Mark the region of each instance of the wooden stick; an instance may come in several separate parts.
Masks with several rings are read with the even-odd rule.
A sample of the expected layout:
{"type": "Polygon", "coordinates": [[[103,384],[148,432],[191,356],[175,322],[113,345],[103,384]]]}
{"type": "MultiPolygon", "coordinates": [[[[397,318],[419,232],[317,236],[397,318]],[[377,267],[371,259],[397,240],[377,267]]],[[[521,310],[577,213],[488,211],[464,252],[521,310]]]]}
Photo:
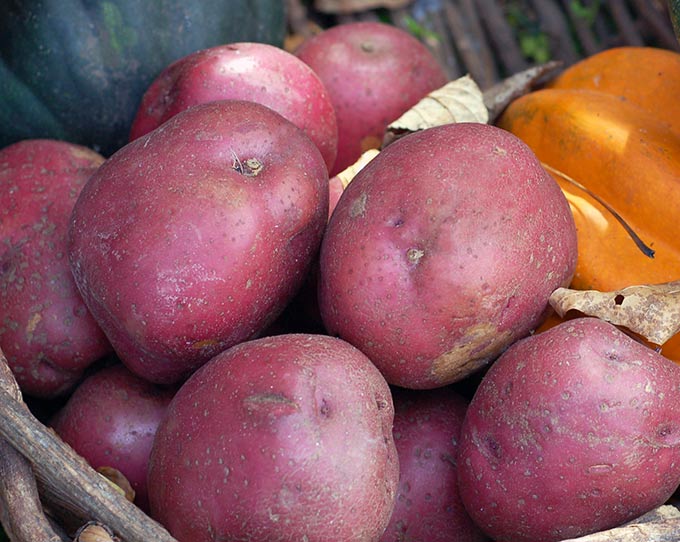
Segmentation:
{"type": "Polygon", "coordinates": [[[623,0],[608,0],[608,5],[612,16],[620,33],[623,42],[627,45],[640,46],[645,45],[629,11],[623,0]]]}
{"type": "Polygon", "coordinates": [[[36,483],[30,463],[3,439],[0,439],[0,493],[3,527],[13,542],[63,542],[62,538],[54,531],[42,508],[36,483]]]}
{"type": "Polygon", "coordinates": [[[530,0],[537,15],[541,28],[548,37],[550,45],[551,54],[552,58],[563,62],[568,66],[575,63],[580,57],[573,43],[571,35],[568,26],[567,19],[560,6],[553,1],[549,0],[530,0]]]}
{"type": "MultiPolygon", "coordinates": [[[[51,509],[73,515],[85,521],[94,520],[108,526],[123,540],[131,541],[177,542],[162,526],[150,518],[113,487],[111,483],[89,466],[86,461],[52,431],[48,429],[35,418],[23,402],[10,393],[7,386],[0,386],[0,436],[31,463],[37,479],[40,493],[51,509]]],[[[0,366],[5,377],[8,368],[4,355],[0,351],[0,366]]]]}
{"type": "Polygon", "coordinates": [[[572,0],[562,0],[563,9],[565,10],[570,20],[582,50],[582,54],[586,56],[590,56],[598,52],[602,49],[602,45],[596,40],[591,23],[580,17],[575,13],[572,7],[572,0]]]}
{"type": "Polygon", "coordinates": [[[498,76],[493,55],[488,46],[478,19],[473,7],[471,17],[466,16],[471,12],[466,9],[467,6],[459,6],[457,2],[452,1],[444,3],[444,13],[452,34],[452,38],[461,57],[466,69],[481,88],[485,89],[497,82],[498,76]]]}
{"type": "Polygon", "coordinates": [[[501,8],[496,0],[478,0],[475,6],[486,31],[486,37],[493,46],[496,54],[500,60],[505,72],[502,76],[506,76],[512,74],[525,70],[529,67],[529,63],[524,57],[517,42],[512,30],[509,25],[501,8]]]}
{"type": "MultiPolygon", "coordinates": [[[[5,440],[0,437],[0,520],[5,530],[11,537],[14,542],[32,542],[36,541],[59,542],[63,540],[53,529],[48,519],[45,515],[40,500],[36,482],[30,462],[20,454],[5,440]]],[[[22,401],[22,395],[9,367],[4,361],[0,365],[0,386],[14,401],[22,401]]]]}
{"type": "Polygon", "coordinates": [[[650,0],[633,0],[632,2],[641,20],[645,20],[650,29],[662,47],[676,51],[680,51],[680,44],[675,36],[670,19],[667,12],[660,12],[650,0]]]}

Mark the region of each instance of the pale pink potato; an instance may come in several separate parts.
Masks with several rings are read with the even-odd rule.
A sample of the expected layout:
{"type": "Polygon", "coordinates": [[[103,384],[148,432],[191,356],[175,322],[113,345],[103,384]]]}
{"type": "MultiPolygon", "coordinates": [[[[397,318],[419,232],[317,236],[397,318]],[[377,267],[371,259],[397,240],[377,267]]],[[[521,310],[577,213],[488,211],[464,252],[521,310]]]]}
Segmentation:
{"type": "Polygon", "coordinates": [[[294,55],[273,45],[250,42],[239,42],[217,46],[192,53],[176,61],[165,69],[150,85],[143,97],[132,124],[130,138],[134,140],[154,129],[173,116],[191,106],[216,100],[233,99],[254,101],[273,109],[304,131],[319,148],[328,169],[332,169],[337,153],[337,125],[334,108],[328,93],[320,79],[312,69],[294,55]]]}

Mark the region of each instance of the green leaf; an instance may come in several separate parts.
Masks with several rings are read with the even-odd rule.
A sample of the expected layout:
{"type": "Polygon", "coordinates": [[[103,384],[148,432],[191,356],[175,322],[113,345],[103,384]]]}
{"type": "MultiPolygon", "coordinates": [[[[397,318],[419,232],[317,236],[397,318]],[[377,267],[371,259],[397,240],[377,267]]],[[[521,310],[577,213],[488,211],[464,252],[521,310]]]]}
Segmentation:
{"type": "Polygon", "coordinates": [[[670,14],[671,19],[676,36],[680,43],[680,0],[669,0],[670,14]]]}
{"type": "Polygon", "coordinates": [[[586,21],[590,25],[592,25],[597,17],[601,6],[601,0],[594,1],[592,5],[586,6],[579,0],[571,0],[569,5],[570,9],[574,15],[586,21]]]}
{"type": "Polygon", "coordinates": [[[525,56],[531,59],[536,63],[541,64],[548,62],[550,59],[550,52],[549,41],[546,35],[542,33],[538,34],[521,34],[519,37],[520,48],[525,56]]]}
{"type": "Polygon", "coordinates": [[[437,42],[441,41],[440,35],[424,26],[411,16],[405,16],[404,21],[408,32],[420,40],[427,41],[437,42]]]}

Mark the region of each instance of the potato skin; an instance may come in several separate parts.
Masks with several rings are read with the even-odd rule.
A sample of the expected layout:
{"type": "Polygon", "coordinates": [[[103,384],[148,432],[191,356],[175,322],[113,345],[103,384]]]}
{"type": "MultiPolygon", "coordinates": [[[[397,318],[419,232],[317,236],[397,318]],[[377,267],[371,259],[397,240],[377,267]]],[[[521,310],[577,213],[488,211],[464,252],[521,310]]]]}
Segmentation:
{"type": "Polygon", "coordinates": [[[240,42],[221,45],[197,51],[178,60],[169,66],[154,80],[145,93],[131,128],[130,139],[135,139],[147,133],[178,113],[193,105],[223,99],[237,99],[255,101],[273,109],[302,129],[318,147],[329,170],[333,166],[337,152],[337,124],[333,105],[325,87],[315,72],[306,64],[294,55],[278,47],[263,43],[240,42]]]}
{"type": "Polygon", "coordinates": [[[466,412],[459,450],[459,485],[463,502],[476,523],[495,540],[502,542],[551,542],[611,528],[632,519],[666,502],[680,482],[680,367],[602,320],[591,318],[577,318],[515,343],[493,364],[482,380],[466,412]]]}
{"type": "Polygon", "coordinates": [[[570,209],[556,182],[547,174],[529,148],[515,136],[497,127],[463,122],[413,133],[391,144],[362,169],[344,191],[330,219],[320,252],[319,305],[327,332],[339,336],[361,349],[382,371],[389,383],[409,388],[433,388],[461,380],[499,355],[506,347],[535,328],[545,316],[549,295],[556,287],[568,285],[576,264],[576,233],[570,209]]]}
{"type": "Polygon", "coordinates": [[[84,184],[105,159],[94,151],[78,145],[56,140],[34,139],[18,142],[0,150],[0,283],[0,345],[23,393],[39,398],[50,398],[62,395],[71,390],[87,367],[111,351],[111,346],[85,305],[75,285],[67,259],[67,231],[72,208],[84,184]]]}
{"type": "Polygon", "coordinates": [[[277,316],[299,287],[318,248],[328,213],[328,174],[319,150],[301,130],[272,110],[258,103],[226,100],[197,105],[174,116],[157,129],[133,141],[107,160],[84,188],[74,208],[70,227],[69,256],[74,278],[89,308],[108,336],[121,360],[135,373],[153,382],[167,384],[178,382],[223,349],[258,334],[277,316]]]}
{"type": "Polygon", "coordinates": [[[271,541],[377,541],[388,523],[398,482],[398,460],[392,435],[393,407],[390,391],[383,377],[364,355],[344,341],[322,335],[290,334],[245,341],[218,355],[190,377],[177,392],[156,435],[149,466],[149,490],[152,514],[181,542],[199,542],[216,540],[271,541]]]}
{"type": "Polygon", "coordinates": [[[50,420],[50,425],[62,439],[66,442],[94,468],[113,467],[120,471],[130,483],[135,492],[135,504],[148,512],[148,500],[146,482],[148,460],[156,430],[174,394],[174,389],[157,386],[137,376],[121,364],[115,364],[101,369],[89,375],[78,385],[65,403],[50,420]]]}
{"type": "Polygon", "coordinates": [[[392,393],[395,410],[393,433],[399,459],[400,474],[399,487],[393,512],[381,542],[425,541],[430,542],[481,542],[489,540],[473,522],[462,504],[457,484],[457,451],[462,425],[469,402],[450,387],[427,391],[393,388],[392,393]]]}
{"type": "Polygon", "coordinates": [[[305,41],[294,53],[317,73],[328,91],[336,113],[338,132],[337,158],[331,172],[331,177],[351,165],[369,148],[379,148],[388,124],[396,119],[430,92],[444,85],[447,81],[447,76],[435,57],[420,41],[404,30],[389,24],[374,22],[353,22],[331,27],[305,41]]]}

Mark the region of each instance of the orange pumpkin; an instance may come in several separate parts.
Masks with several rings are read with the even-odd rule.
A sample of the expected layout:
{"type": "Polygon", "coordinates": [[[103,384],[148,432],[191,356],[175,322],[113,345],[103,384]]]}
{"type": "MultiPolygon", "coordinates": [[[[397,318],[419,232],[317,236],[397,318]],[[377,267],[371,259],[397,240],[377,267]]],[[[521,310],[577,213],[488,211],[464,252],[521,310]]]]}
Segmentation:
{"type": "Polygon", "coordinates": [[[680,134],[674,133],[650,114],[612,95],[588,90],[544,89],[526,95],[511,103],[497,123],[524,140],[550,169],[559,171],[581,184],[615,209],[632,228],[655,252],[654,258],[649,258],[636,246],[615,217],[586,192],[578,188],[559,175],[553,175],[560,184],[571,205],[578,231],[579,257],[572,287],[578,289],[614,290],[637,284],[666,282],[680,278],[680,134]]]}
{"type": "Polygon", "coordinates": [[[680,53],[669,50],[651,47],[623,46],[605,50],[585,58],[569,67],[560,75],[547,84],[548,88],[577,89],[592,90],[614,95],[649,112],[674,131],[680,132],[680,53]]]}
{"type": "MultiPolygon", "coordinates": [[[[571,288],[610,291],[633,285],[668,282],[680,278],[680,134],[652,114],[615,95],[591,90],[547,88],[523,96],[510,104],[496,124],[523,139],[529,145],[560,185],[570,204],[576,224],[578,239],[578,261],[571,288]],[[589,192],[597,196],[615,210],[644,242],[656,252],[651,259],[639,249],[612,212],[600,203],[589,192]],[[588,190],[583,190],[565,178],[574,179],[588,190]]],[[[680,363],[680,334],[662,346],[662,354],[680,363]]]]}

